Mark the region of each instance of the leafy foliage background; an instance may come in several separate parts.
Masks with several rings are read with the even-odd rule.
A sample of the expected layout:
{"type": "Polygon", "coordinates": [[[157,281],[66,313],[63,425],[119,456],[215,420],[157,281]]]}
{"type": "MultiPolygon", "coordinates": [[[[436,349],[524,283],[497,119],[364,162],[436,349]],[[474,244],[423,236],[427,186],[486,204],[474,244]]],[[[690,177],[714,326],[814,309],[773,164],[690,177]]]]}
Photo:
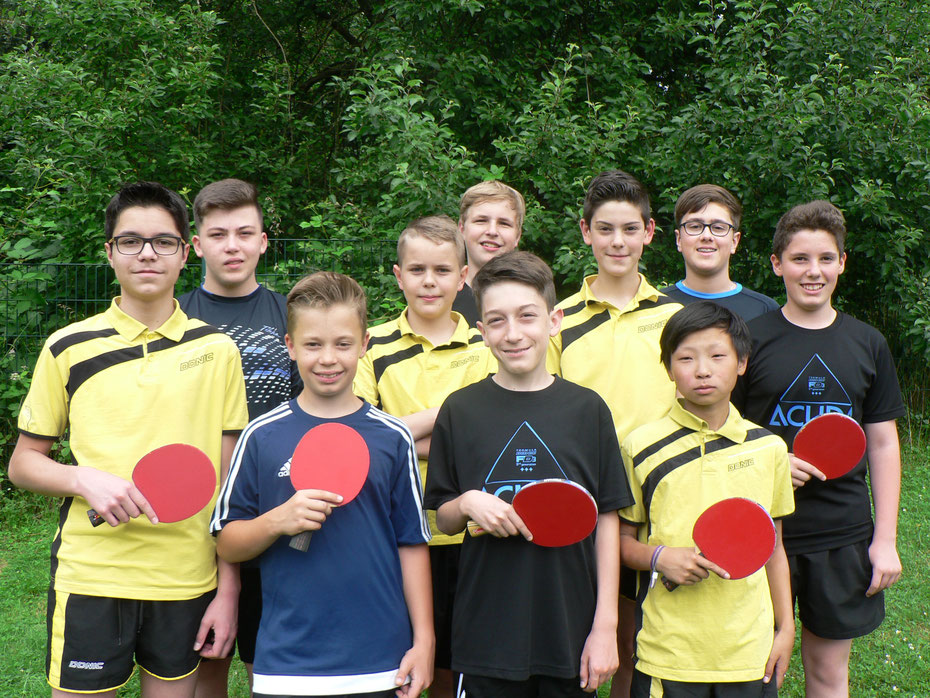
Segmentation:
{"type": "MultiPolygon", "coordinates": [[[[903,369],[920,372],[930,356],[930,247],[926,223],[930,202],[930,102],[926,75],[930,75],[930,7],[924,2],[852,0],[797,2],[486,0],[201,0],[185,3],[150,0],[0,0],[0,261],[101,261],[102,208],[121,182],[141,178],[161,180],[190,198],[206,182],[225,176],[248,178],[261,186],[271,235],[345,241],[390,239],[414,216],[443,212],[455,216],[460,192],[481,178],[499,177],[524,192],[529,206],[523,244],[552,263],[565,290],[574,288],[592,263],[576,229],[585,182],[600,170],[616,166],[637,174],[651,189],[660,233],[643,260],[646,272],[657,283],[681,277],[680,257],[674,249],[672,207],[679,192],[701,181],[724,183],[745,202],[743,243],[734,263],[734,278],[778,297],[782,290],[767,261],[775,221],[791,205],[817,197],[829,198],[845,211],[850,231],[848,272],[841,283],[839,305],[883,329],[903,369]]],[[[359,270],[376,294],[391,298],[386,270],[359,270]]]]}

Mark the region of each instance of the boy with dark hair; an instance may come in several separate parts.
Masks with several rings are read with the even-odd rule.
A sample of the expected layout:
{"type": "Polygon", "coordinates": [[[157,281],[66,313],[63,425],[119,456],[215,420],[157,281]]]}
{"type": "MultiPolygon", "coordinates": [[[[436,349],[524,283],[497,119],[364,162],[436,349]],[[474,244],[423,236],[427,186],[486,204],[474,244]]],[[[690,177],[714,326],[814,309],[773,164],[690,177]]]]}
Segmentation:
{"type": "Polygon", "coordinates": [[[895,420],[905,412],[891,354],[884,338],[876,329],[832,308],[832,298],[845,265],[845,223],[842,213],[828,201],[815,201],[792,208],[779,220],[773,240],[772,269],[784,282],[788,301],[783,308],[750,321],[754,349],[746,373],[733,396],[746,415],[791,443],[799,429],[810,419],[824,413],[841,412],[863,424],[867,439],[866,458],[848,474],[828,482],[812,464],[790,456],[797,511],[784,522],[784,537],[802,629],[802,655],[807,695],[843,696],[848,694],[848,662],[852,638],[866,635],[879,626],[884,618],[883,590],[896,582],[902,570],[895,546],[900,480],[900,454],[895,420]],[[869,483],[874,503],[875,518],[873,526],[869,483]]]}
{"type": "MultiPolygon", "coordinates": [[[[446,216],[429,216],[412,221],[400,234],[397,245],[397,262],[392,269],[408,304],[397,319],[369,329],[371,337],[366,354],[360,361],[354,384],[356,394],[388,413],[401,418],[411,430],[417,442],[421,478],[426,478],[430,437],[439,407],[450,393],[483,378],[496,369],[496,362],[482,341],[480,333],[452,310],[455,293],[462,288],[466,271],[464,242],[454,222],[446,216]]],[[[435,512],[429,511],[432,536],[429,549],[433,580],[433,610],[437,644],[435,681],[430,690],[431,696],[453,695],[453,679],[451,671],[452,618],[461,536],[447,536],[435,527],[435,512]]]]}
{"type": "Polygon", "coordinates": [[[429,533],[421,504],[421,490],[412,435],[401,421],[365,403],[352,393],[352,382],[367,341],[365,292],[348,276],[319,271],[299,281],[288,295],[288,350],[298,366],[304,386],[300,395],[250,423],[237,444],[229,477],[220,494],[211,527],[218,535],[217,552],[232,563],[258,557],[262,575],[263,610],[257,638],[253,689],[255,697],[365,694],[414,698],[430,683],[434,648],[427,541],[429,533]],[[313,489],[295,491],[290,480],[291,457],[301,437],[312,428],[325,423],[341,423],[359,432],[371,453],[368,477],[357,498],[342,508],[339,494],[313,489]],[[307,553],[289,548],[288,537],[304,531],[314,531],[307,553]]]}
{"type": "Polygon", "coordinates": [[[464,539],[454,616],[452,666],[463,675],[461,687],[470,698],[506,695],[582,695],[604,684],[617,667],[616,630],[619,563],[619,521],[616,510],[632,502],[621,467],[615,430],[606,404],[596,393],[552,375],[545,369],[548,340],[558,332],[562,313],[554,308],[555,294],[551,271],[537,256],[516,250],[489,261],[475,278],[475,290],[482,320],[478,328],[499,363],[499,372],[450,395],[440,409],[431,444],[426,503],[437,510],[437,526],[448,534],[459,534],[471,518],[491,535],[464,539]],[[579,543],[559,548],[542,548],[529,542],[531,536],[510,503],[513,493],[527,483],[551,477],[573,480],[589,490],[599,505],[596,532],[579,543]]]}
{"type": "MultiPolygon", "coordinates": [[[[198,318],[218,328],[234,340],[242,358],[250,420],[255,419],[300,392],[300,379],[294,362],[290,360],[284,340],[286,329],[285,297],[260,285],[256,278],[256,268],[267,247],[267,236],[263,229],[262,212],[254,185],[239,179],[225,179],[206,185],[194,199],[194,218],[197,232],[192,239],[195,254],[204,261],[205,271],[203,285],[179,298],[180,307],[190,316],[198,318]]],[[[261,582],[257,566],[246,562],[240,568],[241,588],[239,598],[237,648],[249,674],[254,660],[255,642],[261,610],[261,582]]],[[[227,677],[232,655],[223,660],[203,662],[198,677],[198,696],[213,698],[226,695],[227,677]]]]}
{"type": "Polygon", "coordinates": [[[742,418],[728,400],[739,375],[745,371],[751,342],[745,323],[728,309],[706,300],[686,306],[668,321],[661,336],[661,360],[682,396],[663,419],[637,428],[624,441],[620,449],[636,503],[621,512],[621,555],[628,566],[640,570],[638,631],[632,695],[638,698],[689,696],[775,696],[789,662],[794,636],[788,567],[780,535],[782,518],[793,510],[790,470],[784,441],[742,418]],[[777,541],[775,551],[762,570],[742,580],[728,580],[728,573],[696,552],[691,535],[694,522],[706,508],[730,496],[755,500],[776,519],[777,541]],[[673,593],[654,581],[659,574],[683,587],[673,593]],[[709,632],[715,634],[712,646],[706,642],[709,632]]]}
{"type": "Polygon", "coordinates": [[[114,695],[140,664],[143,695],[186,698],[193,696],[199,658],[226,655],[235,636],[236,570],[224,563],[217,565],[214,545],[207,532],[208,510],[183,521],[164,526],[131,480],[133,466],[145,453],[175,442],[200,447],[214,462],[219,480],[224,475],[238,434],[248,420],[239,354],[231,340],[214,328],[184,315],[174,298],[174,286],[188,253],[188,215],[181,197],[157,183],[139,182],[124,186],[106,206],[106,254],[122,291],[107,311],[53,333],[44,346],[19,417],[20,435],[8,468],[11,481],[24,488],[63,498],[52,558],[48,611],[49,640],[47,674],[53,696],[84,694],[114,695]],[[53,443],[67,433],[74,465],[65,465],[48,458],[53,443]],[[87,511],[93,508],[114,530],[89,525],[87,511]]]}
{"type": "Polygon", "coordinates": [[[519,192],[500,181],[492,180],[481,182],[469,188],[463,195],[460,202],[459,230],[465,241],[467,256],[467,273],[464,286],[459,290],[452,309],[461,314],[473,328],[480,319],[472,289],[473,278],[485,263],[496,256],[515,249],[520,239],[525,212],[525,200],[519,192]]]}
{"type": "Polygon", "coordinates": [[[736,251],[741,238],[742,207],[737,197],[727,189],[713,184],[701,184],[684,191],[675,204],[676,244],[683,257],[685,265],[685,278],[674,285],[662,289],[663,293],[684,305],[699,299],[711,300],[738,314],[746,321],[764,313],[778,308],[777,303],[769,297],[746,288],[729,278],[729,260],[736,251]]]}
{"type": "MultiPolygon", "coordinates": [[[[561,333],[555,337],[550,348],[549,365],[566,379],[595,390],[609,405],[620,442],[636,427],[660,419],[674,402],[675,388],[659,361],[659,336],[667,320],[682,306],[657,291],[639,271],[639,263],[646,245],[652,241],[655,228],[647,190],[635,177],[619,169],[600,173],[590,182],[585,196],[580,227],[584,242],[591,247],[598,267],[598,274],[585,278],[580,291],[557,305],[564,313],[561,333]]],[[[635,602],[635,576],[624,570],[620,614],[620,670],[612,683],[611,695],[617,698],[627,695],[632,672],[635,602]]]]}

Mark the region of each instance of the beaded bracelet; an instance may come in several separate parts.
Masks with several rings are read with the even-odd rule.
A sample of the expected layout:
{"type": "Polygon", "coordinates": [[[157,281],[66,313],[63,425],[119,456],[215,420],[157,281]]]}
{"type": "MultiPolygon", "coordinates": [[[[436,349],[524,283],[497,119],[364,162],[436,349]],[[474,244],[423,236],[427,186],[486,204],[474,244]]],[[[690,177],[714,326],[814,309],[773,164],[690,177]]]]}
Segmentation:
{"type": "Polygon", "coordinates": [[[662,550],[664,550],[666,546],[662,545],[657,546],[652,555],[650,565],[651,572],[650,585],[650,589],[654,586],[659,574],[656,568],[658,558],[662,550]]]}

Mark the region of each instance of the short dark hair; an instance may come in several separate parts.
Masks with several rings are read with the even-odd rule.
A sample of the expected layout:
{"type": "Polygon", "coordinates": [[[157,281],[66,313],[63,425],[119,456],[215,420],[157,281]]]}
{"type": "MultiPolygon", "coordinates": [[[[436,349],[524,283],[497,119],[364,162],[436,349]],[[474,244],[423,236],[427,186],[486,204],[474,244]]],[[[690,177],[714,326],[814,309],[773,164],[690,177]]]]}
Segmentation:
{"type": "Polygon", "coordinates": [[[532,253],[519,250],[514,250],[493,258],[478,271],[472,285],[480,315],[483,311],[483,296],[491,286],[504,282],[515,282],[529,286],[538,292],[546,302],[547,310],[551,311],[557,302],[552,271],[544,261],[532,253]]]}
{"type": "Polygon", "coordinates": [[[232,178],[228,178],[209,184],[202,188],[195,198],[193,204],[195,226],[199,229],[205,216],[214,209],[231,210],[245,206],[254,206],[258,213],[261,224],[262,218],[262,209],[258,201],[257,188],[252,184],[243,180],[232,178]]]}
{"type": "Polygon", "coordinates": [[[687,337],[697,332],[711,328],[718,328],[723,330],[729,335],[739,360],[748,358],[751,348],[751,337],[746,324],[741,317],[728,309],[711,301],[704,300],[690,303],[673,315],[668,321],[663,329],[660,339],[660,358],[666,369],[670,369],[672,355],[687,337]]]}
{"type": "Polygon", "coordinates": [[[728,210],[735,230],[739,232],[743,211],[739,199],[731,192],[723,187],[713,184],[699,184],[683,192],[676,201],[674,212],[676,227],[681,225],[684,216],[702,209],[711,203],[719,204],[728,210]]]}
{"type": "Polygon", "coordinates": [[[175,192],[156,182],[141,181],[132,183],[124,184],[116,194],[110,200],[105,211],[105,231],[106,241],[111,240],[121,213],[128,208],[135,207],[158,207],[164,209],[174,220],[178,233],[186,243],[189,239],[189,215],[187,207],[182,198],[175,192]]]}
{"type": "Polygon", "coordinates": [[[651,218],[651,211],[649,194],[644,185],[632,175],[620,170],[611,170],[600,173],[592,179],[588,186],[583,205],[583,218],[588,226],[596,210],[605,202],[612,201],[629,202],[639,208],[645,225],[651,218]]]}
{"type": "Polygon", "coordinates": [[[367,305],[365,292],[355,280],[348,276],[339,273],[327,271],[319,271],[304,277],[298,281],[287,295],[286,309],[288,334],[293,332],[296,322],[297,311],[307,308],[318,308],[327,309],[339,304],[345,304],[357,312],[363,336],[367,328],[367,305]]]}
{"type": "Polygon", "coordinates": [[[841,256],[844,252],[845,241],[847,233],[843,214],[835,205],[825,200],[815,200],[807,203],[796,205],[783,215],[777,223],[773,239],[773,254],[780,259],[784,251],[790,243],[796,233],[802,230],[819,230],[827,232],[835,238],[838,251],[841,256]]]}

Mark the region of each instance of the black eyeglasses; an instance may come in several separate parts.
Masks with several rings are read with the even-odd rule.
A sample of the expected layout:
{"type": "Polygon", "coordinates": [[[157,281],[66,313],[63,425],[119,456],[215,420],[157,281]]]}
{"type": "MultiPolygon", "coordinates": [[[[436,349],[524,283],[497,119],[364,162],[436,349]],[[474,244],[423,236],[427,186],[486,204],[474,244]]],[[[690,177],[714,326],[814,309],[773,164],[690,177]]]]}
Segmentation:
{"type": "Polygon", "coordinates": [[[181,237],[166,235],[157,236],[149,238],[129,235],[122,235],[111,239],[119,253],[126,255],[137,255],[141,253],[147,243],[158,256],[169,256],[177,253],[184,242],[181,237]]]}
{"type": "Polygon", "coordinates": [[[702,234],[705,229],[709,228],[713,236],[718,237],[724,237],[736,228],[732,225],[722,221],[715,221],[707,223],[697,220],[690,220],[680,225],[680,229],[690,236],[697,236],[702,234]]]}

